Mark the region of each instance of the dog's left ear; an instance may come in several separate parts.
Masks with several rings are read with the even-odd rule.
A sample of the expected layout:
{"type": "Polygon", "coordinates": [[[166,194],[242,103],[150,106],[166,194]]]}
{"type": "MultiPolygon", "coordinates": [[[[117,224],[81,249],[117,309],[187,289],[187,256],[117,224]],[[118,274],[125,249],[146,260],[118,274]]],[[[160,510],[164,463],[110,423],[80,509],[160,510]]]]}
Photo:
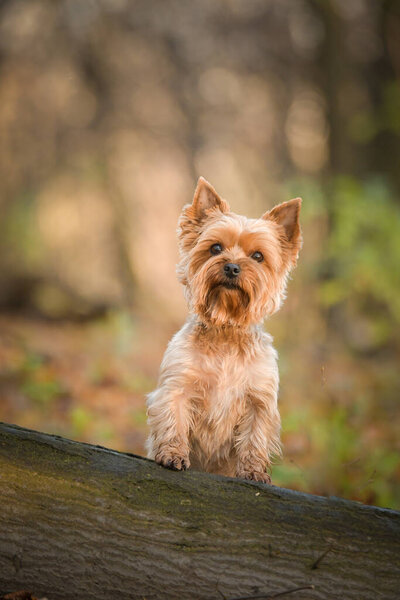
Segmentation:
{"type": "Polygon", "coordinates": [[[296,198],[280,204],[264,214],[262,218],[266,220],[271,220],[281,226],[284,237],[287,245],[288,241],[293,253],[293,257],[295,261],[301,247],[302,239],[299,218],[300,211],[302,200],[301,198],[296,198]]]}

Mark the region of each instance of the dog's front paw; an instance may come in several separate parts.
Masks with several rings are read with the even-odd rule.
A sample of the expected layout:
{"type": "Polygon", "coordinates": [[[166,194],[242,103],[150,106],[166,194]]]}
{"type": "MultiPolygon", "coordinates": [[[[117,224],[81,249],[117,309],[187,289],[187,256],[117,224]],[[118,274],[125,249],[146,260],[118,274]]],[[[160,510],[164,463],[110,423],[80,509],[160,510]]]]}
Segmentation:
{"type": "Polygon", "coordinates": [[[255,471],[249,470],[243,470],[238,472],[236,476],[239,478],[243,479],[271,484],[271,478],[268,473],[264,472],[255,471]]]}
{"type": "Polygon", "coordinates": [[[183,457],[172,453],[166,454],[160,454],[155,457],[155,461],[162,466],[169,469],[176,471],[183,471],[189,469],[190,463],[188,457],[183,457]]]}

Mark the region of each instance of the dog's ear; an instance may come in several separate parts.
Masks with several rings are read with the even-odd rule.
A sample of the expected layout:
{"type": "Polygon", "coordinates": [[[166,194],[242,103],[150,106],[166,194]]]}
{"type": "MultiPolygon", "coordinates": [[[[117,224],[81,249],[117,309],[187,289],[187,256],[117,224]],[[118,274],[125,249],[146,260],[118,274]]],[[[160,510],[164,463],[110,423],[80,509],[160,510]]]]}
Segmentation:
{"type": "Polygon", "coordinates": [[[191,207],[191,212],[193,217],[200,221],[202,220],[216,210],[224,213],[230,210],[228,203],[219,196],[211,184],[202,177],[199,177],[191,207]]]}
{"type": "Polygon", "coordinates": [[[192,204],[184,206],[178,223],[178,234],[180,249],[183,253],[187,252],[195,245],[196,241],[206,219],[216,214],[229,212],[230,208],[227,202],[220,197],[210,183],[206,181],[203,177],[200,177],[197,184],[192,204]]]}
{"type": "Polygon", "coordinates": [[[290,248],[292,256],[292,261],[295,262],[302,244],[302,238],[299,217],[302,200],[301,198],[296,198],[280,204],[264,214],[262,218],[266,220],[271,220],[281,226],[281,232],[283,235],[283,245],[290,248]]]}

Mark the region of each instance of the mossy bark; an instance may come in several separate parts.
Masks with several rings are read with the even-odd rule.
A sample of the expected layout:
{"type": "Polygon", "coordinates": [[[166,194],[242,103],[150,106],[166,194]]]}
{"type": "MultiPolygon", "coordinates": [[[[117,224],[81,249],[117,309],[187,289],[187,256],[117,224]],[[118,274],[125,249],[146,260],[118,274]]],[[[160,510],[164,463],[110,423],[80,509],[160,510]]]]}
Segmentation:
{"type": "Polygon", "coordinates": [[[265,485],[193,472],[177,473],[166,470],[146,459],[0,423],[0,594],[25,588],[50,600],[183,599],[226,599],[263,593],[272,594],[305,586],[309,589],[290,593],[290,599],[393,600],[400,597],[400,513],[334,498],[322,498],[265,485]]]}

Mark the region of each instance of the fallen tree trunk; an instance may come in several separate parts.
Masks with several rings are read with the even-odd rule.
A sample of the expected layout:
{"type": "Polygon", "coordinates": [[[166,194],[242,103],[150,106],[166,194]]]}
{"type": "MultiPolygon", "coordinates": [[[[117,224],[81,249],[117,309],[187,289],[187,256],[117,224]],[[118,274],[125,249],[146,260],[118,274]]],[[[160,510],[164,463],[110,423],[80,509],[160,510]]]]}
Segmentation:
{"type": "Polygon", "coordinates": [[[322,498],[265,485],[193,472],[178,473],[166,470],[146,459],[0,423],[0,595],[23,588],[52,600],[180,599],[231,599],[243,596],[252,597],[265,593],[264,598],[283,592],[297,599],[393,600],[400,597],[400,513],[334,498],[322,498]]]}

